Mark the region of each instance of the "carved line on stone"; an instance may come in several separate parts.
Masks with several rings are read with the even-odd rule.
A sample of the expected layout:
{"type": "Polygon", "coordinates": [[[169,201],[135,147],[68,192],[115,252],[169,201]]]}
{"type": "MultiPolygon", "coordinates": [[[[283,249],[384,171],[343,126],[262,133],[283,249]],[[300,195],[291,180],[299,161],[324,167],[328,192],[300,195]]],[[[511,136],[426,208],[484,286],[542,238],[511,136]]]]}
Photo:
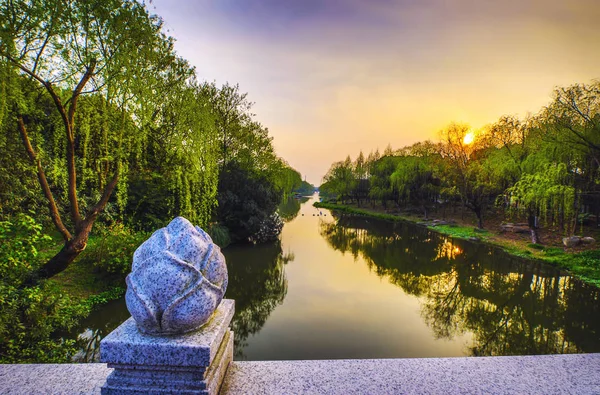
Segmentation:
{"type": "Polygon", "coordinates": [[[141,332],[154,335],[184,333],[194,330],[207,323],[225,294],[228,283],[228,273],[224,257],[219,248],[206,232],[182,217],[176,217],[164,228],[158,230],[135,251],[133,270],[127,277],[128,290],[126,296],[128,307],[141,332]]]}
{"type": "MultiPolygon", "coordinates": [[[[147,314],[147,318],[151,320],[153,325],[158,328],[162,328],[157,318],[157,313],[152,310],[155,307],[154,304],[146,300],[146,296],[138,292],[137,285],[133,281],[131,277],[131,273],[126,277],[126,282],[127,286],[131,289],[131,294],[140,301],[140,303],[143,307],[147,314]]],[[[141,325],[137,327],[141,329],[141,325]]]]}
{"type": "MultiPolygon", "coordinates": [[[[137,286],[135,278],[132,276],[133,272],[127,276],[127,284],[132,286],[133,292],[143,304],[147,312],[151,314],[154,322],[160,331],[166,330],[168,332],[174,332],[166,328],[165,327],[165,316],[166,314],[168,319],[174,309],[173,305],[178,305],[181,300],[187,297],[200,288],[204,281],[214,287],[210,282],[206,281],[202,273],[194,266],[179,258],[170,251],[162,251],[161,254],[165,254],[172,260],[171,262],[191,271],[194,277],[184,294],[173,301],[162,312],[157,308],[155,313],[148,305],[148,303],[153,307],[158,304],[153,301],[149,303],[145,294],[139,292],[139,287],[137,286]]],[[[145,266],[149,265],[154,262],[154,257],[149,257],[138,265],[138,270],[143,270],[145,266]]],[[[148,333],[156,333],[153,331],[148,331],[148,333]]]]}
{"type": "Polygon", "coordinates": [[[210,244],[205,254],[205,255],[200,263],[200,268],[198,269],[202,270],[206,269],[206,266],[208,262],[212,257],[214,248],[214,244],[210,244]]]}

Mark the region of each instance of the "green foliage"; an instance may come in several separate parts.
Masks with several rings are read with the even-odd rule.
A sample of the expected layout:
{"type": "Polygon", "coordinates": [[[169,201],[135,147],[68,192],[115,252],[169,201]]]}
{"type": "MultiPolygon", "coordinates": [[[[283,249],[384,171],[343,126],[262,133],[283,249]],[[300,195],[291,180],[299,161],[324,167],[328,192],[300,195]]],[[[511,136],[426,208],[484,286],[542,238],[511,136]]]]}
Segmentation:
{"type": "Polygon", "coordinates": [[[520,119],[515,116],[502,116],[498,121],[479,130],[472,130],[469,125],[453,123],[441,131],[439,143],[421,142],[393,151],[390,146],[381,158],[378,153],[371,153],[365,160],[361,153],[354,163],[349,158],[332,164],[320,188],[324,197],[332,196],[343,202],[354,201],[360,204],[361,197],[358,186],[368,188],[367,199],[380,202],[385,209],[390,200],[399,206],[418,207],[426,213],[432,207],[459,204],[476,214],[479,228],[484,228],[484,218],[490,210],[497,209],[502,214],[526,219],[531,230],[532,243],[538,243],[539,218],[546,219],[545,224],[557,225],[567,234],[575,234],[577,227],[589,224],[591,217],[600,217],[600,80],[589,83],[557,88],[550,103],[539,114],[520,119]]]}
{"type": "Polygon", "coordinates": [[[482,241],[487,241],[489,234],[487,231],[471,227],[467,227],[454,225],[440,225],[438,226],[429,226],[428,228],[436,231],[445,235],[451,236],[455,238],[464,239],[470,239],[482,241]]]}
{"type": "Polygon", "coordinates": [[[259,242],[275,238],[281,229],[282,223],[276,213],[276,209],[283,196],[289,195],[293,190],[301,185],[301,175],[276,155],[268,129],[254,120],[250,112],[252,105],[246,94],[239,91],[239,86],[226,84],[219,88],[213,83],[205,83],[200,87],[211,105],[217,137],[218,153],[213,163],[221,165],[218,179],[216,220],[227,229],[232,241],[250,241],[259,242]]]}
{"type": "Polygon", "coordinates": [[[411,204],[422,207],[426,218],[428,210],[435,203],[440,191],[440,180],[434,175],[435,169],[433,163],[426,157],[404,156],[406,157],[400,157],[395,170],[390,177],[392,185],[398,191],[398,201],[411,204]]]}
{"type": "Polygon", "coordinates": [[[238,86],[199,82],[193,67],[174,52],[174,40],[163,33],[161,18],[150,14],[145,2],[118,0],[102,2],[24,1],[7,2],[0,7],[0,153],[0,317],[0,360],[9,361],[65,362],[73,349],[73,344],[52,339],[55,332],[69,327],[98,304],[123,294],[119,288],[97,293],[129,271],[134,250],[153,232],[179,214],[208,230],[222,247],[230,243],[229,228],[234,239],[259,241],[276,237],[283,224],[274,211],[283,194],[304,186],[300,174],[276,155],[268,129],[254,120],[246,93],[241,93],[238,86]],[[34,286],[24,280],[39,277],[32,274],[56,256],[58,242],[44,235],[42,228],[56,227],[71,255],[46,277],[53,277],[34,286]],[[227,180],[231,168],[239,169],[245,176],[227,180]],[[216,210],[219,181],[225,186],[219,196],[223,206],[216,210]],[[69,270],[65,270],[82,250],[82,254],[69,270]],[[231,203],[238,200],[244,203],[242,209],[231,203]],[[36,213],[27,217],[22,212],[36,213]]]}
{"type": "Polygon", "coordinates": [[[224,248],[228,246],[231,242],[231,238],[229,232],[229,231],[226,227],[219,224],[213,224],[208,227],[207,232],[211,237],[214,243],[216,243],[219,247],[224,248]]]}
{"type": "MultiPolygon", "coordinates": [[[[47,254],[45,250],[52,247],[51,238],[43,233],[42,227],[31,216],[19,215],[9,220],[0,222],[0,363],[29,362],[68,362],[77,349],[73,341],[60,339],[55,333],[68,330],[89,314],[94,307],[123,296],[125,291],[121,285],[82,299],[79,295],[67,294],[57,281],[44,281],[34,286],[24,286],[23,279],[40,264],[41,256],[47,254]]],[[[103,244],[126,246],[137,235],[118,227],[112,227],[106,231],[106,235],[99,237],[100,243],[91,245],[88,258],[92,260],[105,259],[106,263],[98,266],[114,268],[120,268],[116,255],[121,254],[122,260],[129,259],[130,266],[132,251],[127,252],[120,248],[103,257],[98,251],[103,244]]],[[[137,239],[146,238],[147,234],[138,234],[137,239]]],[[[92,266],[83,260],[78,265],[92,266]]],[[[84,279],[79,277],[74,280],[80,282],[84,279]]]]}
{"type": "Polygon", "coordinates": [[[312,195],[313,194],[315,189],[314,185],[311,184],[306,181],[301,181],[299,186],[295,187],[292,191],[298,193],[304,196],[312,195]]]}
{"type": "Polygon", "coordinates": [[[396,199],[397,193],[392,183],[391,176],[395,172],[398,162],[398,158],[393,156],[385,156],[378,159],[378,155],[369,156],[373,161],[369,162],[370,172],[370,183],[371,187],[369,193],[369,197],[375,200],[379,200],[385,207],[387,201],[396,199]]]}
{"type": "Polygon", "coordinates": [[[50,339],[50,335],[58,328],[67,328],[73,325],[85,312],[83,308],[75,308],[68,297],[59,292],[55,285],[46,282],[33,287],[23,287],[22,282],[30,272],[36,269],[39,264],[39,249],[47,246],[50,238],[42,232],[42,228],[31,216],[20,215],[0,223],[0,362],[6,363],[15,362],[61,362],[74,351],[73,342],[50,339]]]}
{"type": "Polygon", "coordinates": [[[142,243],[150,237],[150,233],[142,232],[135,232],[125,226],[121,223],[116,223],[100,231],[80,257],[80,264],[90,267],[95,267],[100,274],[107,274],[124,275],[130,272],[133,258],[133,254],[138,247],[142,243]]]}
{"type": "Polygon", "coordinates": [[[126,289],[119,286],[117,286],[110,289],[99,294],[93,295],[82,301],[79,305],[90,311],[95,307],[123,297],[125,295],[126,289]]]}
{"type": "Polygon", "coordinates": [[[0,222],[0,276],[3,282],[11,284],[19,285],[29,273],[37,268],[38,263],[39,248],[48,245],[51,240],[50,237],[42,232],[42,226],[35,221],[31,216],[23,214],[19,214],[9,220],[0,222]]]}
{"type": "Polygon", "coordinates": [[[281,220],[277,221],[273,217],[282,196],[270,179],[263,175],[254,173],[242,168],[234,162],[230,162],[220,174],[219,191],[218,217],[221,224],[227,227],[233,241],[247,242],[252,240],[260,233],[269,232],[276,229],[281,230],[281,220]]]}
{"type": "Polygon", "coordinates": [[[576,215],[574,210],[575,204],[575,190],[572,186],[568,185],[568,175],[566,165],[562,163],[554,164],[550,163],[538,171],[532,174],[523,174],[520,180],[516,182],[513,186],[507,189],[507,193],[511,200],[511,207],[516,210],[532,210],[543,213],[544,217],[551,213],[553,218],[557,218],[562,215],[568,218],[576,215]]]}

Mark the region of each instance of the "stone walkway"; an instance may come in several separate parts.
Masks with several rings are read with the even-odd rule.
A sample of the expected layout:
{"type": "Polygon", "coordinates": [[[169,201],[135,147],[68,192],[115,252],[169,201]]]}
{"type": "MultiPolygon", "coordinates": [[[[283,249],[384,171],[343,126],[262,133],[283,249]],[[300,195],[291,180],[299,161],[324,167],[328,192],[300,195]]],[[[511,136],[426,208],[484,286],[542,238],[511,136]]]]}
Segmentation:
{"type": "MultiPolygon", "coordinates": [[[[579,354],[573,355],[524,356],[520,357],[440,358],[359,360],[234,362],[230,366],[221,393],[228,394],[582,394],[600,394],[600,354],[579,354]]],[[[111,370],[103,364],[38,364],[34,365],[0,365],[0,394],[100,394],[100,388],[111,370]]]]}

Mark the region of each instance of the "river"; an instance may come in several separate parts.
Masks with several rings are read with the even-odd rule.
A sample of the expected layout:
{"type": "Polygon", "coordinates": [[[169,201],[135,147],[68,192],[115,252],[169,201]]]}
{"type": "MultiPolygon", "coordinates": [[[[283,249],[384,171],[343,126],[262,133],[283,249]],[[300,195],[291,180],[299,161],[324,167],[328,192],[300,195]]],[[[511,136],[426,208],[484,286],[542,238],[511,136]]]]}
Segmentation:
{"type": "MultiPolygon", "coordinates": [[[[550,266],[513,257],[496,248],[461,240],[454,240],[413,224],[388,222],[359,216],[342,215],[312,206],[318,195],[300,200],[291,199],[279,208],[286,222],[279,241],[271,244],[231,246],[224,250],[229,272],[229,285],[226,296],[236,300],[236,312],[232,325],[235,336],[235,360],[267,360],[476,356],[600,352],[600,290],[569,276],[550,266]]],[[[98,342],[129,316],[123,299],[100,307],[73,332],[81,349],[74,359],[81,362],[98,361],[98,342]]]]}

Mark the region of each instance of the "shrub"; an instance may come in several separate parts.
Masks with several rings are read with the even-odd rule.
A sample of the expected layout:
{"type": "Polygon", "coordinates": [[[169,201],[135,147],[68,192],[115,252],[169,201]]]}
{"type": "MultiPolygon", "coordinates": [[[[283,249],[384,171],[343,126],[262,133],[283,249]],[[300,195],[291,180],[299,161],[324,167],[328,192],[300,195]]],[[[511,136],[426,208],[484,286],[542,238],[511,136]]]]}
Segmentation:
{"type": "Polygon", "coordinates": [[[125,226],[121,223],[116,223],[102,230],[99,235],[95,237],[93,242],[81,255],[80,260],[84,263],[91,263],[98,271],[108,274],[115,274],[122,275],[130,272],[133,256],[133,254],[139,245],[149,238],[150,234],[145,232],[135,232],[125,226]]]}
{"type": "Polygon", "coordinates": [[[17,362],[66,362],[75,350],[73,341],[66,341],[50,338],[57,329],[68,329],[90,311],[84,306],[74,304],[70,298],[62,294],[56,285],[46,280],[35,286],[25,287],[22,281],[40,265],[39,250],[48,246],[51,239],[42,233],[42,228],[32,217],[22,214],[0,223],[0,362],[6,363],[17,362]]]}
{"type": "Polygon", "coordinates": [[[211,224],[207,230],[207,232],[211,237],[214,243],[216,243],[219,247],[224,248],[231,243],[231,239],[228,228],[222,225],[218,224],[211,224]]]}

